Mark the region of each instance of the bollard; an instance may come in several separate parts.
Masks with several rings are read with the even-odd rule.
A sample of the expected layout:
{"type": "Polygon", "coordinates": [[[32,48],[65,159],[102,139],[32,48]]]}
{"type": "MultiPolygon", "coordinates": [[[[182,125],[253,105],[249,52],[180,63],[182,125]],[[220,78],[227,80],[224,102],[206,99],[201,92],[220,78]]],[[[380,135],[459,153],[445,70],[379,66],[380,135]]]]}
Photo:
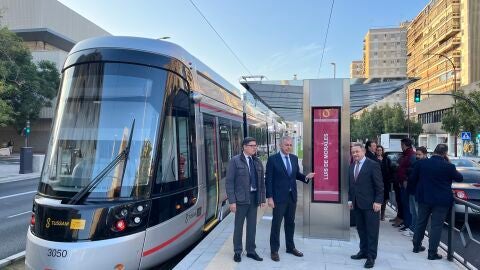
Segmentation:
{"type": "Polygon", "coordinates": [[[448,233],[448,243],[447,258],[449,261],[453,261],[453,243],[452,245],[453,232],[455,221],[455,210],[454,203],[450,209],[450,219],[448,233]]]}
{"type": "Polygon", "coordinates": [[[32,165],[33,163],[33,148],[31,147],[21,147],[20,158],[20,169],[19,173],[22,174],[32,173],[33,171],[32,165]]]}

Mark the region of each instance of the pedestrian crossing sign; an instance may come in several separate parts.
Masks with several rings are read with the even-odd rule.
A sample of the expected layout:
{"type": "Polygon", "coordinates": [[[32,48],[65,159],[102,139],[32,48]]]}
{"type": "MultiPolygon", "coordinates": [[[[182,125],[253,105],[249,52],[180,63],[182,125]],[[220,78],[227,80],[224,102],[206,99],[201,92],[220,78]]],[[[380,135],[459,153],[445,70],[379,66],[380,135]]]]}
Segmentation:
{"type": "Polygon", "coordinates": [[[462,140],[471,140],[471,132],[462,132],[461,135],[462,140]]]}

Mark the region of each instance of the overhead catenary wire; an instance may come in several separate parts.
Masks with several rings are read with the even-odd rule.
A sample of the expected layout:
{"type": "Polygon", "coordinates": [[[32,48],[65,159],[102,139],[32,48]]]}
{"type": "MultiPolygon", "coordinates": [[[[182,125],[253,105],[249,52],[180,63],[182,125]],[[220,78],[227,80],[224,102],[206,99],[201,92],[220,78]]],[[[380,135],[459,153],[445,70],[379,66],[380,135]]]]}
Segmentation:
{"type": "Polygon", "coordinates": [[[237,55],[231,48],[223,38],[220,34],[209,21],[206,17],[198,7],[193,1],[194,0],[189,0],[190,2],[198,12],[201,15],[205,21],[212,29],[217,35],[224,44],[228,49],[234,56],[236,59],[248,73],[248,74],[252,75],[252,74],[248,68],[246,66],[240,59],[237,55]]]}
{"type": "Polygon", "coordinates": [[[331,5],[329,18],[328,22],[325,36],[324,41],[322,52],[321,59],[317,75],[318,79],[320,77],[320,73],[323,62],[325,50],[326,48],[326,44],[329,31],[330,24],[335,0],[332,0],[332,4],[331,5]]]}

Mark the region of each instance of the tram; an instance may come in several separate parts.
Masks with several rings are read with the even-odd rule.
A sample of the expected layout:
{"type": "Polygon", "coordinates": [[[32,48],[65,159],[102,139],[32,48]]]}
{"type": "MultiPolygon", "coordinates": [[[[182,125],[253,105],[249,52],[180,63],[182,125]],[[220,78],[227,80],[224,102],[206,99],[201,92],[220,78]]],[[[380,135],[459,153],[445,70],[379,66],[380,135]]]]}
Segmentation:
{"type": "Polygon", "coordinates": [[[77,43],[69,54],[62,70],[62,78],[51,135],[38,189],[33,203],[31,223],[27,233],[26,262],[27,269],[145,269],[161,264],[187,248],[210,230],[228,214],[225,185],[227,163],[232,156],[241,152],[241,140],[247,135],[255,137],[259,146],[258,156],[264,161],[276,151],[276,139],[282,135],[285,125],[278,116],[248,92],[243,93],[227,82],[216,73],[179,46],[165,41],[131,37],[99,37],[77,43]]]}

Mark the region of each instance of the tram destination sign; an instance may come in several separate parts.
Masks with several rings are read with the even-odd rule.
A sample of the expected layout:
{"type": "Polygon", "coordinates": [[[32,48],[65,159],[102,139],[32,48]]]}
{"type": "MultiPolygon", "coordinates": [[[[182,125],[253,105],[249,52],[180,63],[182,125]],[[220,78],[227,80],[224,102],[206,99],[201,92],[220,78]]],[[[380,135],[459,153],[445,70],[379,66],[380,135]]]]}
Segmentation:
{"type": "Polygon", "coordinates": [[[313,166],[315,174],[313,185],[312,202],[321,202],[340,203],[340,155],[339,151],[340,147],[340,107],[317,107],[312,109],[312,116],[313,160],[313,166]]]}

